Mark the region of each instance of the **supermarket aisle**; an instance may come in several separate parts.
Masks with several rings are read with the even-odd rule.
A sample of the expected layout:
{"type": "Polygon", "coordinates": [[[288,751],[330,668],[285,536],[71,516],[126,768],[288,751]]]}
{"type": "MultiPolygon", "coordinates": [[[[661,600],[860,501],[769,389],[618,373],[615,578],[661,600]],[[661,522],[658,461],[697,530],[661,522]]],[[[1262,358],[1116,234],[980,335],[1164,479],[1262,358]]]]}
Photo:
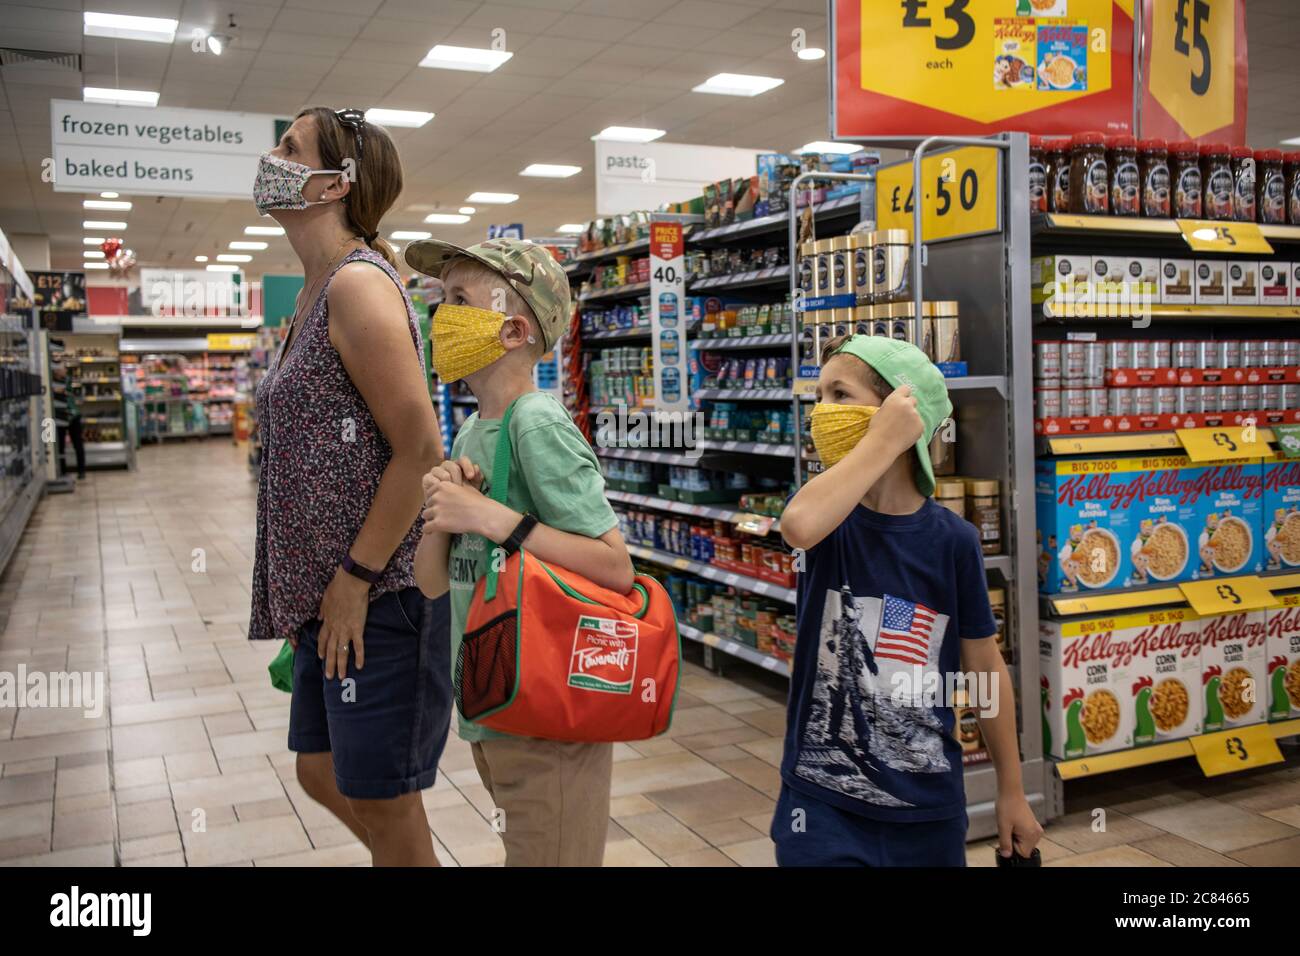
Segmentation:
{"type": "MultiPolygon", "coordinates": [[[[35,863],[74,865],[347,865],[367,862],[366,850],[300,791],[284,743],[289,697],[271,688],[264,667],[277,648],[245,641],[255,490],[239,451],[223,440],[145,448],[136,473],[94,473],[75,495],[45,499],[0,587],[0,671],[106,671],[112,711],[94,718],[72,709],[0,710],[0,865],[35,863]]],[[[751,688],[690,666],[671,737],[617,748],[607,862],[611,865],[770,865],[773,856],[766,832],[776,793],[784,709],[779,691],[751,688]]],[[[1300,864],[1300,762],[1292,748],[1289,765],[1225,782],[1208,781],[1184,763],[1072,788],[1067,818],[1048,829],[1045,860],[1068,865],[1300,864]],[[1108,813],[1103,833],[1092,827],[1097,806],[1108,813]]],[[[452,737],[437,786],[424,795],[440,858],[449,865],[491,865],[503,855],[486,819],[490,809],[466,745],[452,737]]],[[[992,864],[987,844],[971,844],[971,864],[992,864]]]]}

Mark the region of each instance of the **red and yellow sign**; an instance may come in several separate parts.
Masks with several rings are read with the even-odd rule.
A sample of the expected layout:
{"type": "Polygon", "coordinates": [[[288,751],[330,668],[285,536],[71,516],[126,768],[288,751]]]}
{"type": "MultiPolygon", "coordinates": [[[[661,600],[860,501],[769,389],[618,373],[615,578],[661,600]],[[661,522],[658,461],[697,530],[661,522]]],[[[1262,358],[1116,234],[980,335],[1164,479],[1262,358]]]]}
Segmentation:
{"type": "Polygon", "coordinates": [[[1140,123],[1143,136],[1225,142],[1235,145],[1245,144],[1247,89],[1247,46],[1245,26],[1245,0],[1143,0],[1143,31],[1146,36],[1142,73],[1145,78],[1140,123]]]}
{"type": "Polygon", "coordinates": [[[831,126],[834,138],[947,134],[980,135],[1009,130],[1066,135],[1084,129],[1131,133],[1133,110],[1133,0],[907,0],[886,4],[857,0],[838,0],[834,4],[831,126]]]}

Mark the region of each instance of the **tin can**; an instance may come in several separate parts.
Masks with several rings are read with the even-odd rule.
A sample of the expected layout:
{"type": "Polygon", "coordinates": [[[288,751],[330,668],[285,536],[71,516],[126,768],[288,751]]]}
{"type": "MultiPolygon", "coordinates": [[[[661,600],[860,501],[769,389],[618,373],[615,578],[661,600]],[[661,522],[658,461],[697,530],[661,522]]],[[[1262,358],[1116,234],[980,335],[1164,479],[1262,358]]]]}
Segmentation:
{"type": "Polygon", "coordinates": [[[1180,390],[1177,386],[1156,386],[1155,408],[1157,414],[1171,414],[1177,411],[1177,395],[1180,390]]]}
{"type": "Polygon", "coordinates": [[[1176,387],[1176,411],[1180,413],[1200,413],[1202,409],[1200,388],[1195,386],[1188,387],[1176,387]]]}
{"type": "Polygon", "coordinates": [[[1238,410],[1242,412],[1252,412],[1260,410],[1262,397],[1261,388],[1258,384],[1249,384],[1241,386],[1241,406],[1238,410]]]}
{"type": "Polygon", "coordinates": [[[1060,417],[1062,413],[1062,393],[1060,389],[1044,388],[1035,389],[1035,407],[1036,417],[1040,419],[1052,417],[1060,417]]]}
{"type": "Polygon", "coordinates": [[[1131,363],[1130,368],[1151,368],[1152,354],[1151,342],[1147,340],[1133,340],[1130,344],[1131,363]]]}
{"type": "Polygon", "coordinates": [[[1264,340],[1261,344],[1261,367],[1273,368],[1282,365],[1283,344],[1282,340],[1264,340]]]}
{"type": "Polygon", "coordinates": [[[1127,341],[1113,340],[1105,343],[1106,355],[1106,365],[1108,369],[1131,368],[1131,344],[1127,341]]]}
{"type": "Polygon", "coordinates": [[[1085,343],[1085,361],[1083,383],[1085,387],[1099,388],[1104,386],[1106,366],[1105,346],[1101,343],[1085,343]]]}
{"type": "Polygon", "coordinates": [[[1172,357],[1173,363],[1171,367],[1178,368],[1195,368],[1197,361],[1197,343],[1190,341],[1180,341],[1173,344],[1172,357]]]}
{"type": "Polygon", "coordinates": [[[854,310],[854,334],[869,336],[873,335],[873,311],[871,306],[861,306],[854,310]]]}
{"type": "Polygon", "coordinates": [[[1300,340],[1284,340],[1282,344],[1282,364],[1286,366],[1295,366],[1300,365],[1300,340]]]}
{"type": "Polygon", "coordinates": [[[1043,382],[1053,381],[1060,382],[1062,373],[1062,347],[1060,342],[1044,341],[1034,342],[1034,379],[1043,382]]]}
{"type": "Polygon", "coordinates": [[[936,364],[961,361],[958,308],[956,301],[939,301],[925,304],[932,314],[925,318],[933,352],[932,359],[936,364]]]}
{"type": "Polygon", "coordinates": [[[1222,389],[1219,385],[1199,386],[1201,397],[1201,412],[1206,413],[1222,413],[1222,389]]]}
{"type": "Polygon", "coordinates": [[[1074,387],[1061,390],[1061,400],[1063,414],[1069,417],[1085,417],[1087,413],[1087,389],[1074,387]]]}
{"type": "Polygon", "coordinates": [[[1143,386],[1132,389],[1133,393],[1134,413],[1138,415],[1155,415],[1155,387],[1143,386]]]}
{"type": "Polygon", "coordinates": [[[1107,403],[1108,413],[1113,416],[1128,416],[1133,414],[1133,400],[1132,389],[1126,388],[1113,388],[1108,390],[1107,397],[1107,403]]]}
{"type": "Polygon", "coordinates": [[[1241,345],[1241,368],[1257,368],[1263,366],[1263,340],[1244,340],[1241,345]]]}
{"type": "Polygon", "coordinates": [[[1086,343],[1082,342],[1067,342],[1063,344],[1062,371],[1062,380],[1067,383],[1081,383],[1086,377],[1087,356],[1086,343]]]}
{"type": "Polygon", "coordinates": [[[1196,362],[1194,367],[1205,368],[1215,367],[1219,358],[1219,350],[1217,341],[1203,340],[1194,343],[1196,350],[1196,362]]]}
{"type": "Polygon", "coordinates": [[[899,301],[910,295],[910,261],[911,247],[908,230],[890,229],[871,233],[868,240],[873,252],[873,301],[880,303],[899,301]]]}
{"type": "Polygon", "coordinates": [[[1171,367],[1171,347],[1172,343],[1168,340],[1154,340],[1152,343],[1152,357],[1153,367],[1162,369],[1171,367]]]}
{"type": "Polygon", "coordinates": [[[1103,388],[1088,388],[1086,398],[1086,414],[1090,417],[1101,417],[1106,415],[1108,410],[1107,403],[1107,390],[1103,388]]]}
{"type": "Polygon", "coordinates": [[[1292,410],[1300,408],[1300,384],[1285,384],[1281,386],[1282,392],[1279,410],[1292,410]]]}
{"type": "Polygon", "coordinates": [[[1242,356],[1242,342],[1238,340],[1219,341],[1219,353],[1217,367],[1224,368],[1241,368],[1242,356]]]}
{"type": "Polygon", "coordinates": [[[1261,386],[1260,410],[1272,411],[1281,410],[1286,406],[1283,405],[1282,384],[1266,384],[1261,386]]]}
{"type": "Polygon", "coordinates": [[[1229,385],[1220,387],[1220,411],[1226,413],[1242,411],[1242,401],[1241,386],[1233,385],[1229,385]]]}

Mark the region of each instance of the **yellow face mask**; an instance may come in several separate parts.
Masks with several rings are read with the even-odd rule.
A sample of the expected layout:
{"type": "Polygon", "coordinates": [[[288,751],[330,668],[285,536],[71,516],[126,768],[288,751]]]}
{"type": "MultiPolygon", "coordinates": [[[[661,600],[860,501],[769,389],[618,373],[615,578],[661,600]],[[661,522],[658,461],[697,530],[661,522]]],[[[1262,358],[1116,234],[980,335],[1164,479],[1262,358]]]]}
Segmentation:
{"type": "Polygon", "coordinates": [[[500,331],[507,317],[502,313],[465,305],[443,304],[434,312],[432,329],[433,347],[432,363],[436,373],[443,382],[456,381],[486,367],[504,355],[506,351],[500,340],[500,331]]]}
{"type": "Polygon", "coordinates": [[[846,456],[858,443],[867,432],[871,418],[879,410],[878,406],[844,405],[818,402],[813,408],[810,415],[811,433],[816,450],[824,468],[829,468],[846,456]]]}

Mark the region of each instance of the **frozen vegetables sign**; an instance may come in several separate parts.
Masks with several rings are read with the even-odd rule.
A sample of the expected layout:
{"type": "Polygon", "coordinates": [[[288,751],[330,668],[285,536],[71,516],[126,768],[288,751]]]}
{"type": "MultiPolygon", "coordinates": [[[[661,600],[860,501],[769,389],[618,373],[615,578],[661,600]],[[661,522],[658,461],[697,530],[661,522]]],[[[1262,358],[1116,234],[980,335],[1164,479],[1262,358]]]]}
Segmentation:
{"type": "Polygon", "coordinates": [[[1132,132],[1134,24],[1132,0],[906,0],[886,4],[864,0],[835,0],[833,6],[831,127],[834,138],[947,134],[980,135],[1006,130],[1067,134],[1083,129],[1132,132]]]}

